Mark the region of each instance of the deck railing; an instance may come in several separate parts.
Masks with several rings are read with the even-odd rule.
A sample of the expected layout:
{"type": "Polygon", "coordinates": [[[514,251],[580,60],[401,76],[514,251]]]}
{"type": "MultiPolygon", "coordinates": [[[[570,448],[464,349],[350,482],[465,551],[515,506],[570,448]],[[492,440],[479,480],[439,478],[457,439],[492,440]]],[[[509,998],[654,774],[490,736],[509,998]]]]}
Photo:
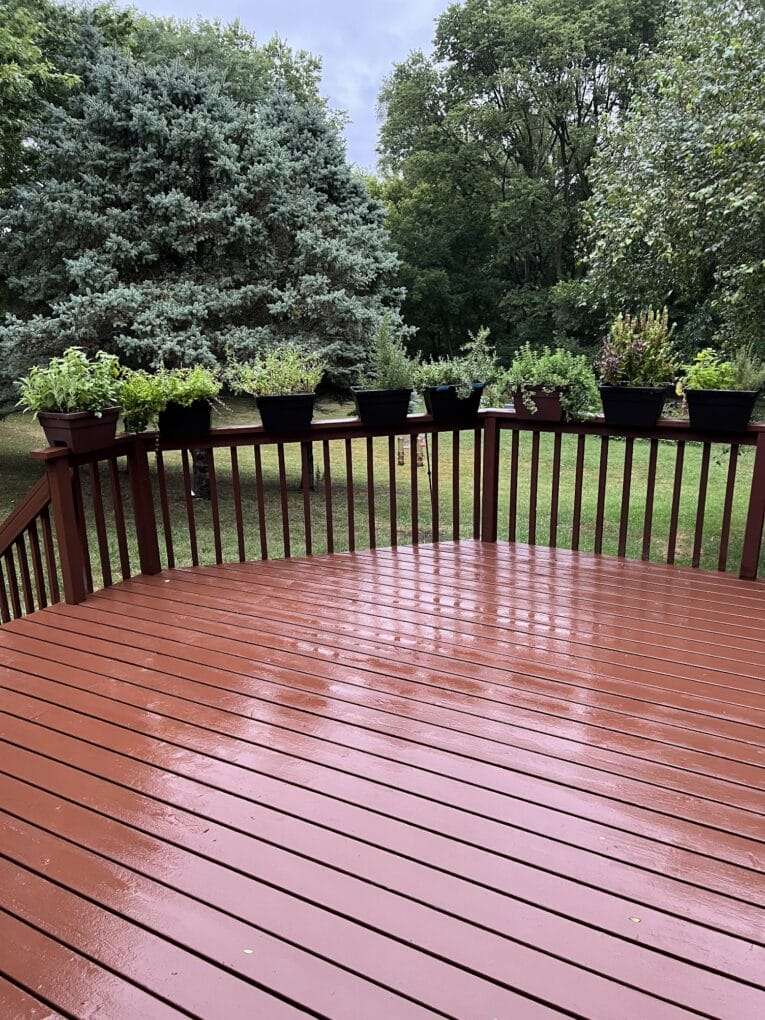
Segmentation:
{"type": "Polygon", "coordinates": [[[574,424],[533,423],[504,410],[485,410],[470,427],[437,426],[428,416],[412,416],[394,432],[368,429],[355,419],[316,422],[306,432],[276,436],[256,427],[217,428],[201,441],[171,443],[152,433],[119,436],[107,449],[76,455],[61,447],[35,452],[46,473],[0,529],[0,622],[5,622],[57,601],[79,604],[91,592],[137,573],[156,574],[166,567],[299,555],[464,538],[517,541],[650,559],[701,567],[711,556],[718,571],[734,566],[742,579],[758,578],[765,516],[765,424],[734,434],[696,434],[683,422],[664,420],[651,430],[614,430],[597,421],[574,424]],[[656,482],[671,454],[671,502],[661,506],[656,482]],[[200,473],[209,492],[203,501],[193,492],[200,473]],[[687,536],[689,549],[679,549],[679,536],[687,536]],[[720,510],[710,522],[709,504],[720,510]],[[680,526],[691,515],[690,527],[680,526]]]}

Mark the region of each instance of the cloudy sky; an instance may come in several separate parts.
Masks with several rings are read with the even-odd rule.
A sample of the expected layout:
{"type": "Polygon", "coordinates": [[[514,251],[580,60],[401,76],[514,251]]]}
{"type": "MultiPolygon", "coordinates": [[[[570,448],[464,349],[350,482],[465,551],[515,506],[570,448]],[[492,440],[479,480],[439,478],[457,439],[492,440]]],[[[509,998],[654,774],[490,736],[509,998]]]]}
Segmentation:
{"type": "Polygon", "coordinates": [[[447,0],[249,0],[133,0],[132,5],[151,13],[189,18],[197,16],[227,20],[238,18],[262,40],[277,33],[295,48],[307,49],[321,57],[323,66],[323,92],[334,106],[346,111],[350,118],[347,133],[349,159],[363,167],[374,168],[377,130],[376,105],[380,84],[395,63],[401,61],[412,50],[430,47],[435,17],[448,6],[447,0]]]}

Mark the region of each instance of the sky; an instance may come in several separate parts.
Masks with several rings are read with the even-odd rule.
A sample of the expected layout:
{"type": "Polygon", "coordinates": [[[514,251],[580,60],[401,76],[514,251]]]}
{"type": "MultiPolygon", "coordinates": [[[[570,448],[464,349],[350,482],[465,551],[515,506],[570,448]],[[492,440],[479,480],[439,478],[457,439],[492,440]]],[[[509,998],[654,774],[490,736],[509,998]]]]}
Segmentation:
{"type": "Polygon", "coordinates": [[[250,0],[132,0],[131,5],[152,14],[190,18],[198,16],[226,21],[238,19],[262,41],[278,33],[295,49],[306,49],[322,58],[322,91],[333,107],[344,110],[349,118],[346,134],[349,160],[366,169],[375,169],[378,125],[376,110],[380,86],[395,64],[402,61],[413,50],[430,49],[436,16],[448,6],[448,0],[250,0]]]}

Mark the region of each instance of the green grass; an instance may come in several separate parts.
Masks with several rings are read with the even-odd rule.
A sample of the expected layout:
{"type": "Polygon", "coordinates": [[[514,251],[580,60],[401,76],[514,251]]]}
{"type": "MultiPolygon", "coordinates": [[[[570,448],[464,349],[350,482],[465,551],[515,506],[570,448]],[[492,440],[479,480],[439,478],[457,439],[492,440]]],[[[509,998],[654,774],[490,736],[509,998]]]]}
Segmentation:
{"type": "MultiPolygon", "coordinates": [[[[17,414],[0,422],[0,521],[41,474],[28,452],[43,443],[37,424],[17,414]]],[[[712,447],[701,566],[715,570],[728,466],[728,448],[712,447]]],[[[660,443],[655,496],[651,559],[660,562],[665,559],[671,507],[675,451],[674,443],[660,443]]],[[[692,553],[702,447],[687,445],[677,545],[677,562],[689,564],[692,553]]],[[[614,440],[610,445],[603,542],[603,553],[616,554],[618,544],[625,443],[614,440]]],[[[649,443],[635,443],[627,552],[632,559],[641,555],[649,443]]],[[[190,563],[190,550],[179,454],[165,455],[177,565],[190,563]]],[[[238,558],[229,450],[221,449],[215,452],[225,561],[238,558]]],[[[288,483],[291,550],[293,557],[305,553],[299,447],[291,443],[285,448],[288,483]]],[[[593,437],[586,444],[580,549],[593,550],[600,444],[593,437]]],[[[272,558],[283,554],[276,450],[263,448],[268,550],[272,558]]],[[[391,544],[387,438],[374,441],[375,507],[377,545],[391,544]]],[[[731,527],[729,570],[738,568],[753,461],[752,449],[743,449],[740,456],[731,527]]],[[[563,437],[557,544],[570,547],[574,492],[575,437],[563,437]]],[[[246,557],[253,560],[260,555],[255,496],[253,449],[238,450],[245,521],[246,557]]],[[[330,443],[335,549],[348,548],[344,443],[330,443]]],[[[451,539],[453,532],[452,482],[453,450],[451,433],[438,440],[440,538],[451,539]]],[[[471,536],[473,528],[473,432],[464,432],[460,440],[460,536],[471,536]]],[[[553,436],[541,436],[537,523],[537,543],[549,542],[553,436]]],[[[354,498],[357,548],[369,546],[365,442],[354,442],[354,498]]],[[[314,553],[326,552],[326,512],[321,443],[314,446],[318,482],[310,497],[314,553]]],[[[409,442],[405,441],[405,465],[397,467],[397,530],[400,545],[412,541],[409,442]]],[[[517,540],[528,539],[530,434],[521,433],[517,540]]],[[[418,470],[419,525],[421,542],[432,538],[428,460],[433,454],[429,447],[418,470]]],[[[215,562],[210,503],[194,500],[200,560],[215,562]]],[[[510,436],[506,432],[502,439],[499,520],[499,539],[508,538],[510,436]]],[[[217,424],[247,424],[257,420],[250,403],[234,400],[217,420],[217,424]]],[[[350,405],[324,404],[318,409],[318,418],[338,417],[351,413],[350,405]]],[[[101,476],[106,497],[108,532],[113,535],[106,471],[101,476]]],[[[97,559],[95,530],[91,519],[89,531],[93,561],[97,559]]],[[[85,477],[85,506],[91,506],[89,482],[85,477]]],[[[113,538],[110,542],[113,565],[118,562],[113,538]]],[[[123,491],[127,500],[127,478],[122,475],[123,491]]]]}

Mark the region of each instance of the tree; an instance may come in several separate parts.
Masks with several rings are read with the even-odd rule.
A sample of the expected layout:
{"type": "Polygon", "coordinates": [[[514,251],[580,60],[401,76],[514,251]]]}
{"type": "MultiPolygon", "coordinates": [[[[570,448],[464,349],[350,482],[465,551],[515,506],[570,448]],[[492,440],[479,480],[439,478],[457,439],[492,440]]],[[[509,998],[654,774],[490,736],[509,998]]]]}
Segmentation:
{"type": "Polygon", "coordinates": [[[594,166],[594,194],[588,206],[587,254],[591,298],[609,309],[667,303],[683,327],[681,336],[688,351],[710,345],[756,343],[765,354],[765,30],[765,8],[754,0],[682,0],[648,69],[650,75],[625,122],[610,133],[594,166]]]}
{"type": "Polygon", "coordinates": [[[381,149],[392,237],[403,259],[402,278],[409,290],[405,310],[427,348],[455,350],[468,332],[485,322],[506,351],[520,343],[573,335],[584,329],[567,284],[577,276],[575,252],[580,232],[581,204],[590,194],[589,163],[604,123],[620,116],[630,98],[640,49],[652,40],[665,0],[596,0],[585,5],[576,0],[470,0],[450,6],[437,22],[433,56],[416,53],[396,68],[382,91],[381,149]]]}
{"type": "Polygon", "coordinates": [[[7,375],[18,375],[31,360],[41,360],[73,344],[116,352],[133,365],[218,364],[230,357],[242,358],[287,337],[324,353],[334,384],[348,386],[362,366],[379,322],[388,307],[395,313],[401,297],[391,284],[398,267],[383,226],[384,211],[349,168],[338,133],[320,105],[299,103],[285,92],[271,94],[255,107],[237,103],[209,75],[174,64],[151,67],[108,50],[92,72],[90,83],[63,108],[53,106],[34,134],[38,169],[35,178],[13,187],[0,200],[0,277],[5,278],[11,314],[0,329],[0,363],[7,375]]]}

